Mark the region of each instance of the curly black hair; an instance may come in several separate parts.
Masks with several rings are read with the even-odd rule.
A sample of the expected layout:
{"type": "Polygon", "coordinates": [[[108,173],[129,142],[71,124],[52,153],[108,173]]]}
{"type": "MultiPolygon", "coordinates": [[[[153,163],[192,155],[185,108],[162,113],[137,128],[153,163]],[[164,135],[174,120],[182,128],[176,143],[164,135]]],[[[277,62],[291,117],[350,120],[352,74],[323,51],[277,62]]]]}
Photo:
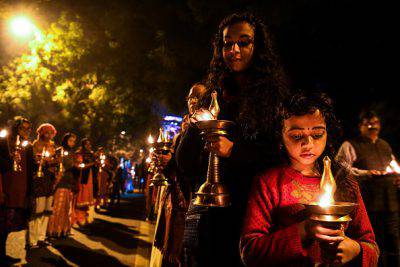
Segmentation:
{"type": "Polygon", "coordinates": [[[245,138],[256,138],[261,133],[268,133],[275,127],[276,117],[276,112],[275,108],[279,102],[288,92],[288,82],[278,56],[274,51],[270,34],[265,24],[258,18],[252,14],[248,13],[233,14],[223,19],[219,26],[213,42],[213,55],[210,65],[207,80],[207,87],[208,91],[205,100],[209,104],[209,96],[214,89],[221,95],[222,91],[235,90],[231,87],[235,87],[233,80],[235,74],[225,63],[223,57],[223,32],[225,28],[238,23],[245,22],[251,25],[254,30],[254,48],[252,62],[248,69],[244,71],[247,81],[247,85],[240,90],[239,107],[239,113],[237,116],[237,121],[240,125],[243,131],[245,138]]]}
{"type": "MultiPolygon", "coordinates": [[[[318,110],[322,115],[326,123],[327,141],[325,149],[323,153],[317,160],[317,167],[321,172],[323,169],[323,160],[326,155],[332,160],[332,170],[333,170],[337,185],[337,190],[335,196],[337,201],[347,201],[356,202],[357,198],[356,191],[357,193],[358,188],[356,180],[352,177],[348,169],[344,168],[334,160],[339,146],[342,134],[342,129],[340,121],[336,117],[333,106],[333,102],[326,93],[316,91],[312,92],[298,91],[283,101],[279,109],[280,125],[276,134],[278,135],[280,140],[282,140],[282,133],[284,121],[294,116],[301,116],[309,114],[312,114],[318,110]]],[[[289,158],[283,145],[281,142],[281,158],[284,163],[289,163],[289,158]]]]}

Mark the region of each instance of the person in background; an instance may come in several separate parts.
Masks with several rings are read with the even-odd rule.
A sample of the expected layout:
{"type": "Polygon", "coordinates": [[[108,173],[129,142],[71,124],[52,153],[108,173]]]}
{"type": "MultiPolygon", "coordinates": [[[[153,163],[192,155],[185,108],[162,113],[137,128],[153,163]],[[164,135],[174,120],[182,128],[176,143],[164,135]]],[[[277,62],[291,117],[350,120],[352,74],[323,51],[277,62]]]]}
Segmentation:
{"type": "Polygon", "coordinates": [[[91,148],[91,143],[89,139],[85,138],[81,140],[81,145],[76,152],[77,156],[77,160],[79,165],[79,175],[78,190],[76,206],[75,212],[76,214],[76,220],[79,225],[83,226],[88,223],[92,223],[93,221],[95,200],[94,195],[95,171],[96,159],[94,154],[91,148]]]}
{"type": "Polygon", "coordinates": [[[9,127],[7,136],[0,139],[0,265],[11,265],[19,262],[20,260],[6,255],[6,244],[7,238],[10,232],[18,231],[27,228],[30,206],[31,189],[34,169],[36,164],[33,153],[33,148],[29,141],[31,129],[31,122],[27,119],[18,115],[11,122],[11,126],[9,127]]]}
{"type": "Polygon", "coordinates": [[[54,197],[54,202],[53,213],[50,218],[47,232],[49,237],[66,237],[70,232],[72,225],[70,215],[74,198],[74,194],[77,190],[78,180],[77,182],[78,176],[76,171],[79,167],[77,163],[74,148],[78,137],[72,133],[66,133],[62,140],[61,147],[57,149],[57,156],[60,157],[60,161],[62,164],[62,170],[59,169],[58,178],[58,182],[56,186],[56,191],[54,197]]]}
{"type": "Polygon", "coordinates": [[[108,169],[107,164],[107,158],[105,153],[104,148],[100,147],[97,152],[96,154],[96,158],[98,167],[98,172],[97,176],[98,182],[98,190],[96,202],[96,209],[99,209],[107,204],[108,196],[108,192],[107,192],[110,179],[109,172],[106,170],[108,169]]]}
{"type": "MultiPolygon", "coordinates": [[[[259,171],[275,164],[278,147],[275,137],[277,120],[276,116],[279,103],[289,90],[282,65],[272,46],[271,36],[262,20],[251,14],[233,14],[225,18],[220,24],[214,39],[214,49],[206,85],[207,91],[199,103],[205,109],[209,107],[212,93],[217,92],[220,109],[219,119],[232,120],[236,127],[229,137],[216,137],[203,140],[195,124],[201,117],[201,109],[196,111],[190,118],[190,125],[182,137],[176,149],[176,158],[179,169],[188,177],[206,177],[208,156],[204,152],[204,148],[220,157],[221,176],[230,193],[231,207],[209,207],[190,205],[186,217],[184,239],[185,264],[192,266],[242,266],[238,248],[241,228],[252,176],[259,171]]],[[[198,188],[203,181],[189,181],[198,188]]]]}
{"type": "Polygon", "coordinates": [[[339,162],[352,173],[359,183],[363,199],[376,235],[377,242],[381,250],[382,255],[379,261],[379,266],[400,266],[399,249],[400,228],[399,219],[399,190],[400,180],[399,174],[395,173],[391,166],[396,161],[390,145],[384,140],[379,137],[381,129],[381,124],[380,117],[371,109],[360,114],[359,127],[360,135],[343,143],[336,157],[337,161],[339,162]]]}
{"type": "Polygon", "coordinates": [[[116,204],[119,204],[121,199],[121,192],[123,187],[124,179],[124,172],[123,168],[120,163],[118,163],[115,172],[115,174],[112,181],[113,181],[112,192],[111,194],[110,205],[113,206],[116,204]]]}
{"type": "Polygon", "coordinates": [[[34,248],[38,246],[46,246],[50,244],[46,240],[46,236],[49,219],[52,213],[53,206],[54,192],[56,180],[57,168],[59,165],[59,159],[55,157],[56,155],[56,146],[53,140],[57,132],[54,126],[48,123],[46,123],[39,126],[37,130],[38,137],[33,144],[33,150],[37,163],[36,174],[33,180],[33,192],[34,202],[33,209],[29,223],[29,238],[28,242],[29,247],[34,248]]]}

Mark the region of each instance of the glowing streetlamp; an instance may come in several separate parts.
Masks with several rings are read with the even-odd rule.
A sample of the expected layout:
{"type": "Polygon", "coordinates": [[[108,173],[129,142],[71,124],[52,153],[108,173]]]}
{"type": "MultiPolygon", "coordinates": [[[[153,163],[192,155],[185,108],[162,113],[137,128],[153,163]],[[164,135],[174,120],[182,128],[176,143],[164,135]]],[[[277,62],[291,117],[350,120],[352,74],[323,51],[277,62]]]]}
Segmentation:
{"type": "Polygon", "coordinates": [[[9,24],[11,32],[16,36],[20,38],[26,38],[32,36],[33,36],[37,39],[40,40],[42,36],[40,31],[32,21],[32,20],[25,16],[21,15],[17,16],[10,19],[9,24]]]}

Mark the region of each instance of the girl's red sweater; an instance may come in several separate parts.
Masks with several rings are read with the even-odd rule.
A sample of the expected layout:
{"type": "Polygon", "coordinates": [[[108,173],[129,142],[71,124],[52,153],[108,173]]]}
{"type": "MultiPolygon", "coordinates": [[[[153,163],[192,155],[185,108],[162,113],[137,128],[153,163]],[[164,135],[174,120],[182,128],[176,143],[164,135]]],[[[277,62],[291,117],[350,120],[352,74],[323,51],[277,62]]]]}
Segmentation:
{"type": "MultiPolygon", "coordinates": [[[[305,176],[290,167],[279,167],[269,170],[255,178],[249,200],[240,244],[241,256],[247,266],[309,266],[321,262],[319,244],[315,241],[308,245],[302,245],[298,224],[307,218],[304,206],[300,203],[308,203],[316,200],[319,192],[320,177],[311,177],[305,176]]],[[[379,253],[379,250],[375,242],[375,237],[359,190],[357,190],[358,200],[358,205],[352,214],[352,218],[345,235],[360,243],[362,249],[358,258],[354,259],[351,263],[360,266],[376,266],[379,253]]]]}

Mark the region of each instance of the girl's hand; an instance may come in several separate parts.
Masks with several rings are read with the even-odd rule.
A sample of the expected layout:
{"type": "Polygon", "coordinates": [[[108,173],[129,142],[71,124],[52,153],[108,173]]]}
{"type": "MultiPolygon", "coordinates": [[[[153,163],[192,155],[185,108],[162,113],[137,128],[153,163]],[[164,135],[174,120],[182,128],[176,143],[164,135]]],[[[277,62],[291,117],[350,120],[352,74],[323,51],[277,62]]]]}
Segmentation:
{"type": "Polygon", "coordinates": [[[312,220],[308,219],[306,220],[300,224],[300,231],[302,239],[302,241],[305,241],[310,239],[312,240],[316,240],[320,242],[331,243],[335,243],[340,242],[344,240],[344,233],[343,229],[333,229],[323,226],[322,224],[312,220]]]}
{"type": "Polygon", "coordinates": [[[321,249],[321,257],[324,262],[328,263],[332,263],[341,265],[345,264],[349,262],[358,256],[361,252],[361,248],[359,243],[352,239],[348,237],[344,237],[344,240],[338,243],[325,243],[320,245],[321,249]]]}
{"type": "Polygon", "coordinates": [[[210,152],[213,152],[218,156],[226,158],[229,158],[231,154],[233,146],[234,143],[228,140],[226,137],[222,136],[212,136],[207,139],[207,140],[205,148],[210,152]]]}

